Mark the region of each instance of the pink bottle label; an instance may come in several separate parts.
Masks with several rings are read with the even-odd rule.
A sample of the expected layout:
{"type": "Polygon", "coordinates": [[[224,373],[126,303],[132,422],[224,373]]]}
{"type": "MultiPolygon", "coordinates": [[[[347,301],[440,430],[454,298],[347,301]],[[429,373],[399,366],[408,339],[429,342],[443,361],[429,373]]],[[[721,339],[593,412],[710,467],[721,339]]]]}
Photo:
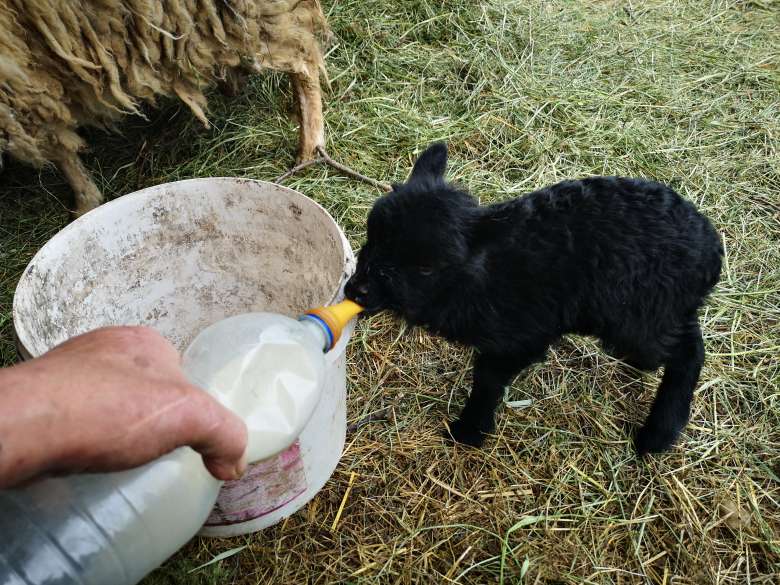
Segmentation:
{"type": "Polygon", "coordinates": [[[249,465],[246,473],[240,480],[227,482],[222,487],[217,502],[204,526],[222,526],[246,522],[274,512],[306,491],[306,480],[299,442],[297,440],[291,447],[275,456],[263,461],[249,465]]]}

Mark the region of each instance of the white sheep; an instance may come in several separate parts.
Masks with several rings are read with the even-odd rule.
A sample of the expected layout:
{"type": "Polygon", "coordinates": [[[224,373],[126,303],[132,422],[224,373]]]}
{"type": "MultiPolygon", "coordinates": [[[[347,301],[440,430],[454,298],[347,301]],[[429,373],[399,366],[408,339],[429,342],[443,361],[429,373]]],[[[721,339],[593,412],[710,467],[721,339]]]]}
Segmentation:
{"type": "Polygon", "coordinates": [[[86,144],[76,131],[80,125],[111,127],[122,114],[138,113],[139,102],[154,103],[157,96],[178,96],[207,127],[205,90],[220,81],[229,83],[244,70],[274,69],[289,72],[301,111],[299,160],[308,160],[325,144],[319,78],[324,63],[318,40],[328,29],[318,0],[7,0],[0,4],[0,152],[39,167],[50,162],[56,164],[74,189],[76,214],[82,214],[100,204],[104,199],[77,155],[86,144]]]}

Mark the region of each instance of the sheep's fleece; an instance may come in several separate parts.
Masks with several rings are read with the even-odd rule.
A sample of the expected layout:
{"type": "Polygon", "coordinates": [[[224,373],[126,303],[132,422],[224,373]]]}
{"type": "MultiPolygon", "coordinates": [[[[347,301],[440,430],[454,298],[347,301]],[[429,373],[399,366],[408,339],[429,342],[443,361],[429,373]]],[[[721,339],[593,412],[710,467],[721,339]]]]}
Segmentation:
{"type": "Polygon", "coordinates": [[[317,86],[315,98],[319,103],[319,73],[324,65],[318,39],[328,29],[318,0],[6,0],[0,3],[0,151],[37,166],[53,161],[61,168],[76,192],[76,200],[83,212],[103,199],[82,166],[76,153],[85,145],[75,130],[82,125],[109,126],[124,113],[138,113],[139,101],[154,103],[156,95],[178,96],[204,124],[208,125],[204,110],[207,102],[202,90],[231,75],[236,68],[268,68],[286,71],[299,79],[296,88],[317,86]]]}

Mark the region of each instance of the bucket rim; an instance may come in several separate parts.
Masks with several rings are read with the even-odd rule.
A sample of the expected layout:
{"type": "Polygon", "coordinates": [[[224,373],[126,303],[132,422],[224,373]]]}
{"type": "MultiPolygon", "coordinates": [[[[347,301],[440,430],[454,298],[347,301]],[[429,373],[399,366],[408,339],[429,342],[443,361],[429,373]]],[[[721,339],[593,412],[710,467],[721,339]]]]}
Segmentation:
{"type": "MultiPolygon", "coordinates": [[[[218,183],[251,184],[256,186],[275,189],[293,197],[305,200],[307,204],[311,204],[331,222],[339,236],[343,255],[342,274],[337,287],[327,304],[334,303],[342,298],[345,284],[354,271],[356,262],[354,252],[341,227],[328,210],[315,200],[292,188],[269,181],[242,177],[219,176],[215,177],[196,177],[161,183],[122,195],[104,203],[72,221],[46,241],[30,260],[21,275],[14,290],[12,305],[12,321],[18,356],[24,361],[38,357],[46,352],[38,353],[30,348],[32,344],[29,331],[20,319],[20,292],[29,278],[30,271],[40,260],[55,239],[62,237],[100,216],[110,212],[117,207],[135,200],[163,195],[165,187],[194,183],[218,183]]],[[[217,192],[207,192],[208,196],[217,196],[217,192]]],[[[264,193],[258,192],[256,196],[263,197],[264,193]]],[[[186,198],[186,193],[179,195],[186,198]]]]}

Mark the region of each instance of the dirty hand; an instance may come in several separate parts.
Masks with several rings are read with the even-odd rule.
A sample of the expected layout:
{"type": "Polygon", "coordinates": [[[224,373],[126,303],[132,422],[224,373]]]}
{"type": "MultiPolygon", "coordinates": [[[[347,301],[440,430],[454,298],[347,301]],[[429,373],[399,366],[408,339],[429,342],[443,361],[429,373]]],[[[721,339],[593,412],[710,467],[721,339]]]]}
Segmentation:
{"type": "Polygon", "coordinates": [[[226,480],[235,479],[243,474],[246,464],[243,458],[247,440],[247,431],[243,421],[200,389],[188,383],[180,367],[180,356],[169,342],[152,330],[144,327],[113,327],[94,331],[69,340],[37,359],[0,371],[0,487],[8,487],[48,473],[123,470],[144,464],[180,446],[189,445],[202,455],[205,465],[215,477],[226,480]]]}

